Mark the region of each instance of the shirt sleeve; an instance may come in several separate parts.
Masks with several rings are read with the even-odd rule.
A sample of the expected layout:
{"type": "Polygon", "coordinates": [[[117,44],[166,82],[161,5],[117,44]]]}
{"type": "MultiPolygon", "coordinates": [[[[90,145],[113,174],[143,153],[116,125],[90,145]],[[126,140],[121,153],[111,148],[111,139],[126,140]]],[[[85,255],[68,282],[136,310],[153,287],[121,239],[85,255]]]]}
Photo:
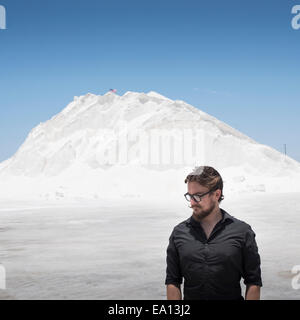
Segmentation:
{"type": "Polygon", "coordinates": [[[251,285],[249,284],[256,285],[262,287],[261,271],[260,266],[261,262],[256,241],[255,240],[255,234],[249,225],[248,231],[247,229],[245,236],[245,241],[243,249],[243,272],[242,276],[243,276],[245,285],[251,285]]]}
{"type": "Polygon", "coordinates": [[[167,264],[166,273],[166,277],[165,284],[171,284],[178,285],[182,284],[182,274],[181,274],[179,258],[178,251],[175,245],[174,240],[174,229],[169,239],[169,244],[167,248],[167,256],[166,260],[167,264]]]}

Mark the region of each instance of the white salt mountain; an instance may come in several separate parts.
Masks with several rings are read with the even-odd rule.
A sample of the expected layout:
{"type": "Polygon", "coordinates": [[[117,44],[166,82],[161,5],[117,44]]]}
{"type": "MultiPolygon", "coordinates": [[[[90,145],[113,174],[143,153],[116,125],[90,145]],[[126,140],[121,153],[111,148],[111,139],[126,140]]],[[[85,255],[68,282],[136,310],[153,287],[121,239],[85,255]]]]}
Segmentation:
{"type": "Polygon", "coordinates": [[[194,107],[182,101],[169,99],[155,92],[144,93],[128,92],[122,96],[109,92],[102,96],[91,94],[75,98],[66,108],[45,123],[41,123],[30,132],[26,140],[13,157],[0,164],[0,186],[1,198],[27,199],[32,198],[54,199],[59,198],[104,198],[135,197],[139,198],[160,197],[164,201],[170,197],[181,198],[186,189],[183,178],[197,165],[212,165],[223,175],[225,186],[224,192],[247,192],[251,191],[270,192],[294,192],[300,190],[300,163],[267,146],[258,143],[224,123],[194,107]]]}

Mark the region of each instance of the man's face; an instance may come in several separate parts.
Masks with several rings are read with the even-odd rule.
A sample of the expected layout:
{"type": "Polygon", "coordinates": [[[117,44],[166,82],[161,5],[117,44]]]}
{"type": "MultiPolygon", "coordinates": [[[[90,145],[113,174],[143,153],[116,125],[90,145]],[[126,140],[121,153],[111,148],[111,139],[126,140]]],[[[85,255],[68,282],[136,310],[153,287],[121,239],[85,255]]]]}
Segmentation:
{"type": "MultiPolygon", "coordinates": [[[[193,209],[193,213],[197,218],[202,219],[210,214],[218,205],[218,198],[220,195],[220,190],[216,190],[216,191],[210,193],[206,195],[202,198],[200,202],[197,202],[192,199],[191,198],[190,205],[193,209]]],[[[209,189],[208,188],[201,185],[197,182],[188,182],[188,193],[191,194],[203,194],[209,191],[209,189]]]]}

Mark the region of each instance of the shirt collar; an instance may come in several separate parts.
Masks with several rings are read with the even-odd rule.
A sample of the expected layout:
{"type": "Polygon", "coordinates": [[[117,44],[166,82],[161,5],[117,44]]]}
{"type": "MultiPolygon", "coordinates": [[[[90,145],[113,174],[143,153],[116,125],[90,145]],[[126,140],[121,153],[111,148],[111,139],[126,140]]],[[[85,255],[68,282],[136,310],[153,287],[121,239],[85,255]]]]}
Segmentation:
{"type": "MultiPolygon", "coordinates": [[[[221,214],[222,214],[222,218],[220,222],[222,225],[225,221],[229,220],[233,221],[233,217],[224,210],[220,208],[221,214]]],[[[187,221],[188,223],[193,225],[197,227],[201,226],[200,222],[196,220],[195,219],[192,215],[187,221]]]]}

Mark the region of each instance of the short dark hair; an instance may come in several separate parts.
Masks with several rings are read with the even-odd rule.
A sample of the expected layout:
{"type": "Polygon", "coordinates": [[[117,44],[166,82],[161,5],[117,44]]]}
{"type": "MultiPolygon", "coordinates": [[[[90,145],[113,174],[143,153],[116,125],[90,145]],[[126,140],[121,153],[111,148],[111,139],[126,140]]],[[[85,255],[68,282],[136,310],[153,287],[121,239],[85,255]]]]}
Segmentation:
{"type": "Polygon", "coordinates": [[[223,181],[221,176],[218,171],[213,168],[214,167],[206,166],[197,166],[199,167],[195,167],[191,173],[189,173],[184,182],[186,183],[191,182],[197,182],[201,185],[208,188],[210,191],[214,191],[218,189],[222,190],[221,191],[221,194],[218,200],[219,204],[224,198],[223,191],[223,181]]]}

